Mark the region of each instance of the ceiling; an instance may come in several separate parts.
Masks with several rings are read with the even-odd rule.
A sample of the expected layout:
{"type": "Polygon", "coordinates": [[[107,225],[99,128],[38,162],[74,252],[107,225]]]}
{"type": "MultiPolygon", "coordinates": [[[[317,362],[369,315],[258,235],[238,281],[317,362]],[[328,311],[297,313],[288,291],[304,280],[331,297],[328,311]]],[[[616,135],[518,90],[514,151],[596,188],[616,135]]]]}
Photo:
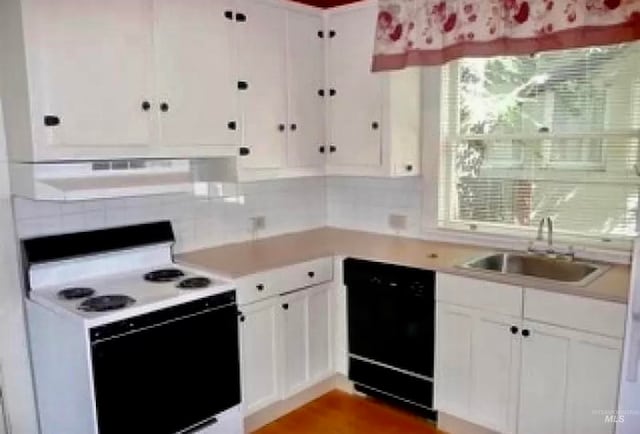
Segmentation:
{"type": "Polygon", "coordinates": [[[328,8],[358,1],[360,0],[290,0],[297,2],[324,8],[328,8]]]}

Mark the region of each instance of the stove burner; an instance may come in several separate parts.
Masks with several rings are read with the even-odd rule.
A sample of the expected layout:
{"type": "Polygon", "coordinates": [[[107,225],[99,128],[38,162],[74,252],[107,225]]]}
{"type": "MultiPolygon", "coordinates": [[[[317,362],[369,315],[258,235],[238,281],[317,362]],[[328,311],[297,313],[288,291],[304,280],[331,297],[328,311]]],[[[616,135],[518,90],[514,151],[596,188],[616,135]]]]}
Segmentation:
{"type": "Polygon", "coordinates": [[[119,309],[123,308],[136,302],[133,298],[123,295],[105,295],[103,296],[97,296],[88,298],[80,304],[78,308],[81,310],[89,312],[101,312],[119,309]]]}
{"type": "Polygon", "coordinates": [[[208,287],[211,283],[211,279],[203,277],[195,277],[191,278],[188,278],[181,281],[176,286],[181,289],[199,289],[208,287]]]}
{"type": "Polygon", "coordinates": [[[86,287],[73,287],[69,288],[65,288],[57,293],[58,297],[65,300],[73,300],[87,297],[91,296],[95,293],[94,289],[86,287]]]}
{"type": "Polygon", "coordinates": [[[184,276],[184,272],[178,269],[158,269],[145,274],[144,279],[151,282],[169,282],[174,281],[184,276]]]}

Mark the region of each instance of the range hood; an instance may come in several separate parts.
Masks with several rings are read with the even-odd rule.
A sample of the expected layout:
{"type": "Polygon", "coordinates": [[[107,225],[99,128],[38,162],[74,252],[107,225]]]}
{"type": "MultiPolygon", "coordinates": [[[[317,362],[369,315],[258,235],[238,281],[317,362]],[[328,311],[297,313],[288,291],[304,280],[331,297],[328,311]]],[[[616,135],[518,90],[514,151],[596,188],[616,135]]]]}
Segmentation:
{"type": "Polygon", "coordinates": [[[144,159],[54,162],[48,163],[12,163],[10,167],[12,182],[12,191],[15,195],[37,200],[72,201],[176,193],[190,193],[201,183],[237,183],[237,163],[235,158],[212,158],[210,159],[178,160],[172,159],[144,159]]]}

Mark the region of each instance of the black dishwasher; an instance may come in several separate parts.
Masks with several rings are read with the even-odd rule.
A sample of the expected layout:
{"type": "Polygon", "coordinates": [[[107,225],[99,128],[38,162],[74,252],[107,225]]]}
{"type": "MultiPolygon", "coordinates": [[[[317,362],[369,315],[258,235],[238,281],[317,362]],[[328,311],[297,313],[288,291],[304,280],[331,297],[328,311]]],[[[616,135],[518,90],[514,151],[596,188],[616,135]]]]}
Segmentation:
{"type": "Polygon", "coordinates": [[[344,282],[347,290],[349,371],[349,379],[354,382],[356,389],[369,395],[395,402],[435,420],[436,414],[432,409],[433,391],[435,324],[435,272],[350,258],[344,261],[344,282]]]}

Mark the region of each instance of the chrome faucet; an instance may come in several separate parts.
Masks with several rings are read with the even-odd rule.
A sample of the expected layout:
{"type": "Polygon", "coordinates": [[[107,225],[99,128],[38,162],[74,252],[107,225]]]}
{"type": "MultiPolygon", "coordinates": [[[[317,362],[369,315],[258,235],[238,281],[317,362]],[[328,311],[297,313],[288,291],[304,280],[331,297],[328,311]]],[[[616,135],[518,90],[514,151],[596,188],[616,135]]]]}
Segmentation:
{"type": "Polygon", "coordinates": [[[553,222],[551,217],[546,217],[541,219],[539,223],[537,238],[536,237],[537,241],[544,241],[543,233],[545,222],[547,223],[548,230],[547,239],[548,249],[549,253],[553,252],[553,222]]]}

